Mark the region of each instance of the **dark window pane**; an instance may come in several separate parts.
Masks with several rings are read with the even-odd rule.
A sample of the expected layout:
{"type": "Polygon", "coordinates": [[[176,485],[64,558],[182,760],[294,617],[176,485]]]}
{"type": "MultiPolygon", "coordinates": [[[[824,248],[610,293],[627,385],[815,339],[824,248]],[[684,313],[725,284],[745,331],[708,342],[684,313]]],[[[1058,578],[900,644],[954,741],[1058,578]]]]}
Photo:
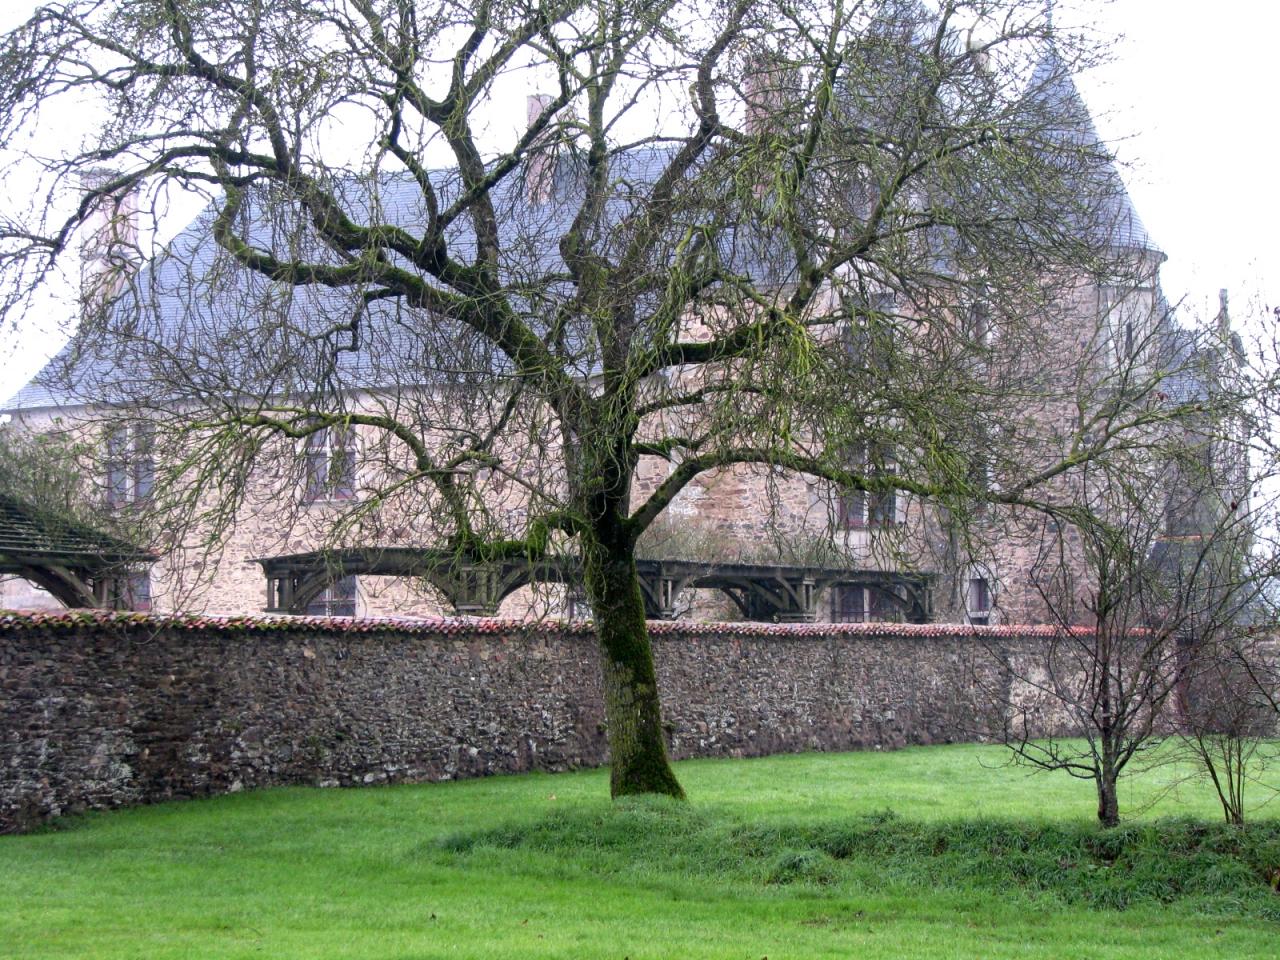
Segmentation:
{"type": "Polygon", "coordinates": [[[876,588],[868,588],[868,601],[867,620],[876,622],[897,620],[899,609],[893,598],[884,591],[876,588]]]}
{"type": "Polygon", "coordinates": [[[149,424],[141,424],[136,428],[133,454],[133,463],[134,499],[148,499],[153,492],[155,471],[154,458],[154,427],[149,424]]]}
{"type": "Polygon", "coordinates": [[[865,525],[866,519],[866,504],[867,500],[865,492],[860,490],[842,490],[837,492],[835,505],[836,521],[838,528],[842,529],[859,528],[865,525]]]}
{"type": "Polygon", "coordinates": [[[356,460],[354,444],[354,434],[348,430],[335,427],[318,431],[306,438],[304,455],[304,477],[303,492],[304,502],[351,499],[355,496],[356,482],[356,460]]]}
{"type": "Polygon", "coordinates": [[[894,524],[896,520],[896,494],[892,492],[871,494],[868,504],[867,524],[875,526],[885,526],[894,524]]]}
{"type": "Polygon", "coordinates": [[[355,458],[354,451],[346,448],[334,449],[330,464],[329,485],[331,499],[351,499],[355,492],[355,458]]]}
{"type": "Polygon", "coordinates": [[[355,576],[346,576],[331,584],[307,605],[306,614],[313,616],[355,616],[357,596],[357,580],[355,576]]]}
{"type": "Polygon", "coordinates": [[[984,578],[971,578],[969,582],[967,603],[970,622],[975,624],[984,625],[988,623],[991,607],[991,597],[988,581],[984,578]]]}
{"type": "Polygon", "coordinates": [[[129,496],[128,437],[126,428],[113,428],[106,434],[106,498],[109,506],[117,507],[127,503],[129,496]]]}
{"type": "Polygon", "coordinates": [[[832,618],[833,622],[857,623],[866,622],[865,589],[861,586],[846,586],[833,587],[832,618]]]}
{"type": "Polygon", "coordinates": [[[150,577],[149,571],[131,575],[128,580],[126,602],[128,608],[135,611],[148,612],[152,609],[152,601],[150,577]]]}

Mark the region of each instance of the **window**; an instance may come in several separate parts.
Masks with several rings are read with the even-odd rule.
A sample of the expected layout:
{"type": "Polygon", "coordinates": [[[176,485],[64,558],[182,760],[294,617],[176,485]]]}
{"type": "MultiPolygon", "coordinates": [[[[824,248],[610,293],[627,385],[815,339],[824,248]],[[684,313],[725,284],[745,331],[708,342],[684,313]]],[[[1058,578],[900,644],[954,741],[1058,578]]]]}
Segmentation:
{"type": "Polygon", "coordinates": [[[356,615],[357,592],[357,580],[355,576],[345,576],[332,583],[306,606],[306,614],[312,616],[343,616],[352,617],[356,615]]]}
{"type": "Polygon", "coordinates": [[[1143,316],[1144,304],[1147,300],[1148,291],[1144,288],[1121,287],[1116,285],[1100,284],[1098,288],[1098,308],[1101,328],[1109,344],[1112,363],[1123,364],[1138,358],[1144,347],[1143,339],[1146,326],[1143,316]]]}
{"type": "Polygon", "coordinates": [[[837,492],[835,508],[837,526],[841,529],[858,529],[891,526],[897,523],[897,497],[894,491],[868,493],[861,490],[846,489],[837,492]]]}
{"type": "Polygon", "coordinates": [[[355,493],[355,465],[354,433],[347,427],[329,427],[310,434],[305,441],[304,501],[310,503],[319,501],[348,500],[353,498],[355,493]]]}
{"type": "Polygon", "coordinates": [[[969,623],[977,625],[985,625],[990,622],[991,608],[991,592],[988,580],[983,577],[973,577],[968,581],[967,600],[967,611],[969,623]]]}
{"type": "Polygon", "coordinates": [[[152,608],[152,600],[150,572],[141,572],[130,575],[126,583],[126,594],[125,599],[127,609],[140,612],[149,612],[152,608]]]}
{"type": "Polygon", "coordinates": [[[890,314],[878,313],[871,317],[857,316],[846,322],[841,329],[842,343],[851,365],[874,371],[885,371],[894,364],[898,331],[890,314]]]}
{"type": "Polygon", "coordinates": [[[95,589],[98,599],[112,609],[142,612],[149,612],[152,608],[151,580],[149,571],[139,571],[120,578],[112,577],[100,582],[95,589]]]}
{"type": "Polygon", "coordinates": [[[859,586],[836,586],[832,592],[832,622],[841,623],[852,623],[865,622],[867,607],[865,594],[866,588],[859,586]]]}
{"type": "Polygon", "coordinates": [[[149,422],[112,427],[106,434],[106,500],[109,507],[117,508],[148,499],[154,489],[154,428],[149,422]]]}
{"type": "Polygon", "coordinates": [[[900,608],[889,593],[876,588],[859,585],[843,585],[832,588],[832,600],[831,621],[838,623],[850,623],[896,621],[900,619],[900,608]]]}
{"type": "Polygon", "coordinates": [[[872,493],[867,496],[866,525],[871,526],[889,526],[896,523],[897,513],[897,497],[894,491],[872,493]]]}
{"type": "Polygon", "coordinates": [[[573,587],[567,593],[565,607],[565,619],[572,622],[588,621],[593,619],[593,613],[584,589],[580,587],[573,587]]]}
{"type": "MultiPolygon", "coordinates": [[[[896,490],[874,492],[852,489],[838,489],[834,503],[835,521],[839,529],[856,529],[891,526],[898,522],[898,504],[896,490]]],[[[857,471],[866,470],[873,476],[891,473],[893,462],[891,455],[876,447],[877,455],[869,458],[864,453],[850,458],[850,469],[857,471]]]]}

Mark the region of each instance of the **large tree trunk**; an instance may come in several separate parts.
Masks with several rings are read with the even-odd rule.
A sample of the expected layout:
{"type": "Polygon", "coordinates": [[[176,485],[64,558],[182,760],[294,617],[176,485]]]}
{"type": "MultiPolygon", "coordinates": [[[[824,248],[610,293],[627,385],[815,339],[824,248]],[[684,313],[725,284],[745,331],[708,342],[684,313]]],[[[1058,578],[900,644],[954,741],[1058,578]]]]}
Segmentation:
{"type": "Polygon", "coordinates": [[[628,543],[608,544],[584,543],[585,585],[602,651],[605,705],[611,760],[611,794],[615,797],[632,794],[657,793],[681,798],[685,795],[671,768],[664,739],[656,676],[632,545],[628,543]]]}

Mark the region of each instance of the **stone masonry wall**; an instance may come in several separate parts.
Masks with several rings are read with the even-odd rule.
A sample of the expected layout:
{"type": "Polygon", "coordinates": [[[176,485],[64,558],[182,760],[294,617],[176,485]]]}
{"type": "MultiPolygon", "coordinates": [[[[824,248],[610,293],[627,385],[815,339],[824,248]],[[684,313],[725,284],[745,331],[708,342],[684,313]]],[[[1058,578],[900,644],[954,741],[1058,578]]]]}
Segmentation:
{"type": "MultiPolygon", "coordinates": [[[[492,620],[363,620],[307,618],[188,618],[74,611],[0,616],[0,832],[22,829],[59,814],[285,783],[345,785],[448,779],[536,769],[556,771],[606,762],[606,737],[595,642],[588,626],[492,620]]],[[[650,624],[674,756],[757,756],[776,752],[887,747],[971,739],[981,732],[979,720],[1011,690],[1000,656],[1020,656],[1039,646],[1044,628],[869,624],[785,626],[669,622],[650,624]]]]}

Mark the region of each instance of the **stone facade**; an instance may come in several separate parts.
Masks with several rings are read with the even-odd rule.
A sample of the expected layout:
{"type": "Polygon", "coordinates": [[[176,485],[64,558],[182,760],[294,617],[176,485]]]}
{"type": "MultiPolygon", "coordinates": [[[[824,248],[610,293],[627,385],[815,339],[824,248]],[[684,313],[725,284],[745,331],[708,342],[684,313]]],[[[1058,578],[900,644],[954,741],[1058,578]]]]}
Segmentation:
{"type": "MultiPolygon", "coordinates": [[[[448,779],[532,770],[559,771],[606,762],[607,744],[596,642],[589,626],[502,620],[365,620],[309,618],[201,618],[74,612],[0,616],[0,832],[21,829],[61,814],[288,783],[347,785],[448,779]]],[[[885,625],[795,626],[664,622],[651,625],[671,751],[677,757],[742,757],[792,751],[898,747],[978,738],[1008,703],[1012,685],[1006,661],[1043,653],[1046,628],[885,625]]]]}
{"type": "MultiPolygon", "coordinates": [[[[934,507],[900,492],[891,522],[848,528],[838,522],[837,494],[829,484],[770,467],[742,464],[701,474],[682,490],[646,535],[642,552],[678,559],[776,563],[803,562],[816,550],[843,567],[924,573],[934,578],[933,616],[940,621],[963,622],[967,619],[966,587],[971,576],[983,576],[990,590],[989,622],[1032,623],[1051,619],[1030,575],[1045,547],[1042,516],[1025,523],[995,508],[973,526],[968,544],[949,544],[934,507]]],[[[236,507],[235,522],[219,535],[217,547],[167,552],[151,570],[151,610],[235,616],[256,613],[267,607],[267,584],[257,558],[305,552],[323,545],[438,545],[442,533],[427,519],[435,507],[429,500],[402,497],[339,534],[333,533],[342,512],[382,489],[390,454],[369,429],[352,428],[354,497],[347,501],[310,500],[305,494],[304,451],[286,442],[254,473],[236,507]]],[[[355,597],[355,613],[364,616],[443,616],[453,610],[428,584],[405,579],[361,577],[355,597]]],[[[1102,350],[1098,302],[1101,287],[1086,278],[1065,286],[1055,333],[1073,348],[1060,357],[1059,379],[1070,380],[1080,351],[1102,350]]],[[[100,446],[110,426],[109,415],[84,406],[13,411],[14,424],[33,433],[65,431],[89,446],[100,446]]],[[[1026,445],[1033,463],[1017,465],[1020,470],[1061,457],[1070,439],[1072,402],[1060,409],[1024,410],[1021,415],[1038,423],[1038,446],[1026,445]]],[[[497,612],[504,617],[567,617],[573,611],[566,589],[550,584],[516,591],[497,612]]],[[[680,605],[684,617],[724,620],[741,615],[722,593],[691,590],[680,605]]],[[[492,478],[476,484],[489,513],[507,518],[522,517],[525,507],[514,487],[492,478]]],[[[58,604],[21,581],[0,581],[0,609],[54,609],[58,604]]],[[[674,463],[643,456],[637,469],[632,498],[640,503],[672,472],[674,463]]],[[[535,458],[513,454],[512,462],[536,476],[554,470],[557,450],[548,449],[535,458]]],[[[1150,289],[1134,291],[1134,313],[1147,318],[1158,312],[1150,289]]],[[[357,412],[376,412],[385,398],[355,394],[349,401],[357,412]]],[[[102,500],[105,477],[88,476],[86,496],[102,500]]],[[[1065,552],[1076,583],[1087,581],[1077,552],[1065,552]]],[[[824,597],[819,604],[819,619],[834,619],[835,596],[824,597]]],[[[209,540],[204,532],[192,531],[191,541],[209,540]]],[[[1043,350],[1024,362],[1046,362],[1043,350]]],[[[499,535],[520,535],[517,523],[499,535]]],[[[1098,357],[1099,369],[1108,369],[1105,357],[1098,357]]],[[[1037,367],[1035,375],[1055,375],[1037,367]]],[[[1045,391],[1061,399],[1061,389],[1045,391]]]]}

